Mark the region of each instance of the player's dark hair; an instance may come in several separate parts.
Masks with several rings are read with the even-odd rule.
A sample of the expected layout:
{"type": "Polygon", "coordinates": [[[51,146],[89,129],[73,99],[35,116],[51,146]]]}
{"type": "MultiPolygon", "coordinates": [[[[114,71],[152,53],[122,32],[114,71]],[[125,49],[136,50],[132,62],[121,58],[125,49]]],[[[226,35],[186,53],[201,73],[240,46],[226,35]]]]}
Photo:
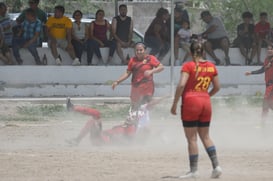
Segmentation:
{"type": "Polygon", "coordinates": [[[265,16],[267,16],[267,13],[265,12],[261,12],[260,15],[260,17],[265,16]]]}
{"type": "Polygon", "coordinates": [[[63,13],[64,15],[65,10],[64,6],[58,5],[57,6],[56,5],[54,9],[59,11],[63,13]]]}
{"type": "Polygon", "coordinates": [[[142,45],[146,51],[146,47],[147,48],[144,42],[139,42],[135,43],[135,44],[134,48],[135,47],[138,45],[142,45]]]}
{"type": "Polygon", "coordinates": [[[81,16],[82,18],[83,14],[80,10],[75,10],[72,17],[75,19],[75,16],[78,12],[81,16]]]}
{"type": "Polygon", "coordinates": [[[26,9],[25,13],[33,17],[36,17],[36,13],[35,12],[32,8],[27,8],[29,9],[26,9]]]}
{"type": "Polygon", "coordinates": [[[163,16],[164,15],[169,13],[167,9],[163,8],[159,8],[156,14],[157,19],[158,18],[162,18],[163,16]]]}
{"type": "Polygon", "coordinates": [[[119,9],[123,7],[126,8],[127,8],[127,5],[125,4],[121,4],[120,6],[119,4],[119,9]]]}
{"type": "Polygon", "coordinates": [[[204,52],[203,45],[202,43],[197,41],[193,41],[193,42],[190,47],[190,50],[194,61],[196,65],[196,73],[195,77],[199,76],[198,75],[198,71],[199,63],[198,58],[199,58],[203,56],[203,50],[204,52]]]}
{"type": "Polygon", "coordinates": [[[102,12],[104,14],[105,14],[104,10],[100,9],[98,10],[97,10],[95,14],[95,18],[97,19],[98,14],[102,12]]]}
{"type": "Polygon", "coordinates": [[[243,20],[244,18],[248,18],[252,19],[253,18],[253,14],[251,12],[247,11],[243,13],[242,16],[243,20]]]}

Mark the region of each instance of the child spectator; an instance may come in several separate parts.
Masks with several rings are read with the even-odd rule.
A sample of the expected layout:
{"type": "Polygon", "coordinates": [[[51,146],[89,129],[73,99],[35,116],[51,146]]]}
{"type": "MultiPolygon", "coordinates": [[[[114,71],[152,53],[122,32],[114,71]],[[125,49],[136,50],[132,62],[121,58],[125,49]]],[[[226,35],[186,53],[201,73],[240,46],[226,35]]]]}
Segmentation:
{"type": "Polygon", "coordinates": [[[174,49],[176,61],[175,64],[177,65],[181,65],[181,63],[178,57],[179,57],[178,54],[179,44],[185,52],[185,56],[183,58],[182,62],[185,62],[190,55],[190,43],[192,34],[190,30],[190,26],[188,20],[187,22],[186,20],[182,22],[182,26],[177,33],[176,37],[175,38],[175,45],[174,49]]]}
{"type": "Polygon", "coordinates": [[[257,41],[257,63],[258,65],[262,65],[263,64],[260,59],[261,52],[261,48],[263,47],[267,47],[267,45],[269,42],[269,40],[270,24],[267,20],[267,13],[265,12],[261,12],[260,15],[260,20],[255,26],[255,30],[257,41]]]}

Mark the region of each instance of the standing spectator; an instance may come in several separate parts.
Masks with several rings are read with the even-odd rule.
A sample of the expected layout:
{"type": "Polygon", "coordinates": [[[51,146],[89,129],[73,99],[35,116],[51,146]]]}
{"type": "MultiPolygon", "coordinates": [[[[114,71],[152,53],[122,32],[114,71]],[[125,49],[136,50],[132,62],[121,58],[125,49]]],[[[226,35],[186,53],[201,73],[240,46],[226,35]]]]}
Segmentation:
{"type": "Polygon", "coordinates": [[[211,119],[212,110],[211,106],[210,97],[214,95],[219,91],[220,87],[217,70],[214,64],[203,59],[203,46],[201,42],[192,42],[190,49],[193,57],[193,61],[185,63],[181,69],[181,73],[180,80],[177,86],[173,103],[171,109],[172,114],[176,115],[177,105],[180,98],[182,98],[181,113],[181,118],[188,144],[189,159],[190,165],[190,172],[183,176],[180,176],[180,178],[194,178],[198,177],[198,158],[199,154],[197,140],[197,136],[199,136],[204,146],[211,161],[213,169],[211,176],[211,178],[217,178],[221,176],[222,171],[219,165],[216,153],[216,149],[214,144],[209,135],[209,130],[211,119]],[[211,82],[213,86],[212,89],[208,92],[211,82]]]}
{"type": "Polygon", "coordinates": [[[202,33],[203,37],[205,37],[208,39],[205,43],[205,48],[207,52],[214,60],[217,66],[221,63],[220,59],[215,55],[214,50],[218,48],[222,49],[224,51],[225,55],[225,61],[226,65],[230,65],[229,50],[229,41],[227,33],[223,24],[221,20],[217,17],[213,17],[210,12],[206,10],[206,11],[201,12],[201,19],[207,24],[205,32],[202,33]]]}
{"type": "Polygon", "coordinates": [[[49,46],[51,50],[52,54],[56,61],[56,65],[61,65],[61,59],[57,51],[57,47],[59,47],[66,50],[69,54],[73,61],[72,65],[80,65],[80,61],[79,60],[75,55],[74,49],[72,44],[71,42],[72,32],[71,34],[72,28],[72,22],[68,17],[64,16],[65,9],[63,6],[59,5],[54,8],[54,16],[49,17],[47,23],[46,23],[48,35],[49,40],[48,41],[49,46]]]}
{"type": "Polygon", "coordinates": [[[270,108],[271,109],[273,110],[273,46],[270,44],[269,43],[267,50],[267,56],[265,59],[264,64],[260,69],[253,71],[249,71],[244,74],[247,75],[253,75],[258,74],[265,73],[265,78],[266,88],[263,102],[262,115],[262,125],[263,125],[265,120],[267,117],[270,108]]]}
{"type": "Polygon", "coordinates": [[[99,9],[98,11],[97,9],[95,21],[92,22],[90,26],[89,33],[89,38],[90,38],[87,43],[87,59],[88,65],[92,64],[93,53],[95,52],[99,60],[99,62],[103,62],[100,47],[109,47],[109,53],[108,60],[104,63],[107,64],[112,61],[113,56],[116,48],[116,44],[115,41],[111,40],[111,27],[108,21],[104,18],[105,14],[104,10],[99,9]]]}
{"type": "Polygon", "coordinates": [[[42,26],[41,21],[37,18],[35,13],[33,9],[30,8],[25,11],[26,17],[25,21],[21,24],[22,32],[22,36],[14,36],[12,42],[12,48],[14,56],[18,64],[20,65],[24,62],[23,61],[20,56],[19,51],[20,48],[27,48],[30,52],[34,58],[35,61],[37,65],[41,65],[41,63],[39,55],[37,49],[39,36],[41,32],[41,28],[42,26]]]}
{"type": "MultiPolygon", "coordinates": [[[[37,18],[41,21],[42,25],[41,34],[40,32],[39,41],[39,46],[42,46],[42,42],[46,40],[45,29],[45,24],[47,20],[47,15],[43,10],[38,7],[40,0],[28,0],[29,8],[33,9],[35,13],[37,18]]],[[[26,9],[22,11],[22,12],[16,20],[18,24],[21,24],[26,18],[26,9]]]]}
{"type": "Polygon", "coordinates": [[[5,42],[4,36],[0,28],[0,59],[7,65],[13,65],[12,56],[11,57],[11,52],[8,46],[5,42]]]}
{"type": "Polygon", "coordinates": [[[125,4],[121,4],[119,7],[119,13],[121,14],[113,18],[112,23],[112,33],[114,38],[116,42],[116,49],[117,53],[121,60],[123,64],[127,64],[128,63],[125,57],[124,56],[122,49],[123,48],[133,47],[134,42],[132,41],[133,31],[133,19],[132,21],[131,17],[127,16],[127,7],[125,4]]]}
{"type": "Polygon", "coordinates": [[[255,27],[253,23],[252,24],[253,18],[252,20],[253,16],[252,13],[248,12],[244,12],[242,15],[243,23],[239,24],[237,27],[237,38],[241,54],[245,57],[246,63],[246,65],[250,65],[252,62],[252,60],[256,53],[256,45],[254,27],[255,27]],[[251,49],[251,54],[249,58],[249,52],[251,49]]]}
{"type": "Polygon", "coordinates": [[[5,3],[1,2],[0,3],[0,27],[1,31],[3,34],[3,36],[5,44],[9,46],[10,47],[11,47],[12,41],[12,21],[8,15],[7,12],[7,8],[5,3]]]}
{"type": "Polygon", "coordinates": [[[167,21],[169,17],[169,13],[167,9],[163,8],[161,8],[157,10],[156,17],[155,17],[145,33],[144,40],[146,45],[151,48],[150,54],[155,56],[156,55],[158,54],[158,59],[161,60],[166,55],[169,50],[170,46],[169,39],[169,28],[166,22],[167,21]]]}
{"type": "Polygon", "coordinates": [[[86,49],[86,42],[88,38],[88,26],[85,24],[81,22],[82,17],[83,15],[81,11],[79,10],[75,10],[73,14],[73,18],[76,20],[73,22],[72,29],[72,44],[74,48],[76,56],[77,58],[78,56],[80,63],[81,61],[82,54],[84,49],[86,49]]]}
{"type": "Polygon", "coordinates": [[[255,30],[257,41],[257,64],[260,65],[262,64],[261,59],[260,61],[261,49],[262,47],[266,47],[269,42],[269,40],[270,24],[267,20],[267,14],[266,12],[262,12],[261,14],[260,12],[260,20],[255,26],[255,30]]]}
{"type": "Polygon", "coordinates": [[[190,49],[190,43],[192,34],[190,30],[190,26],[188,21],[184,20],[186,21],[183,21],[182,26],[177,33],[176,37],[175,35],[175,40],[174,53],[176,62],[175,63],[176,65],[180,65],[181,63],[179,59],[178,52],[179,54],[179,47],[181,46],[182,48],[185,52],[185,54],[183,58],[182,62],[185,62],[190,55],[191,54],[190,49]]]}
{"type": "Polygon", "coordinates": [[[123,81],[130,77],[130,75],[132,75],[131,86],[131,96],[130,94],[131,101],[131,105],[133,110],[137,110],[138,109],[140,105],[150,102],[153,96],[154,92],[154,87],[153,74],[156,73],[161,72],[164,68],[163,66],[154,55],[147,55],[145,45],[142,43],[136,43],[135,48],[135,57],[131,58],[128,64],[127,71],[119,77],[119,79],[112,84],[112,89],[113,89],[123,81]]]}

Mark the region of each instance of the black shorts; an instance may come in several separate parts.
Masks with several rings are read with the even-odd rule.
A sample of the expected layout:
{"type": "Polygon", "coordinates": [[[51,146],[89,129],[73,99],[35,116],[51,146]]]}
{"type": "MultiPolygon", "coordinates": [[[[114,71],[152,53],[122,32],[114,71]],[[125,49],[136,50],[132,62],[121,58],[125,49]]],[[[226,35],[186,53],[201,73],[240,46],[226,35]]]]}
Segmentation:
{"type": "Polygon", "coordinates": [[[217,49],[221,49],[222,48],[221,45],[221,41],[225,39],[229,42],[229,41],[228,37],[220,37],[222,38],[212,39],[207,39],[207,41],[211,43],[212,47],[213,50],[217,49]]]}
{"type": "Polygon", "coordinates": [[[210,121],[206,122],[194,121],[182,121],[183,127],[209,127],[210,125],[210,121]]]}

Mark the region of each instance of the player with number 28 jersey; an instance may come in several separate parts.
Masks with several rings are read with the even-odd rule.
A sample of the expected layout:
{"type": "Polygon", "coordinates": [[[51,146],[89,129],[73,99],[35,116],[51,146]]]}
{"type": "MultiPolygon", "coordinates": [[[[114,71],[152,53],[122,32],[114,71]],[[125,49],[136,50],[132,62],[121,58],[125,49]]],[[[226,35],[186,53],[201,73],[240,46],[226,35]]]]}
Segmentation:
{"type": "Polygon", "coordinates": [[[198,67],[194,61],[186,62],[181,69],[182,72],[186,72],[189,74],[189,78],[182,95],[183,109],[181,109],[182,116],[181,119],[185,121],[194,121],[199,120],[202,122],[206,122],[210,121],[211,117],[211,108],[210,97],[208,93],[208,89],[213,78],[215,76],[218,74],[214,64],[208,61],[198,62],[198,67]]]}

